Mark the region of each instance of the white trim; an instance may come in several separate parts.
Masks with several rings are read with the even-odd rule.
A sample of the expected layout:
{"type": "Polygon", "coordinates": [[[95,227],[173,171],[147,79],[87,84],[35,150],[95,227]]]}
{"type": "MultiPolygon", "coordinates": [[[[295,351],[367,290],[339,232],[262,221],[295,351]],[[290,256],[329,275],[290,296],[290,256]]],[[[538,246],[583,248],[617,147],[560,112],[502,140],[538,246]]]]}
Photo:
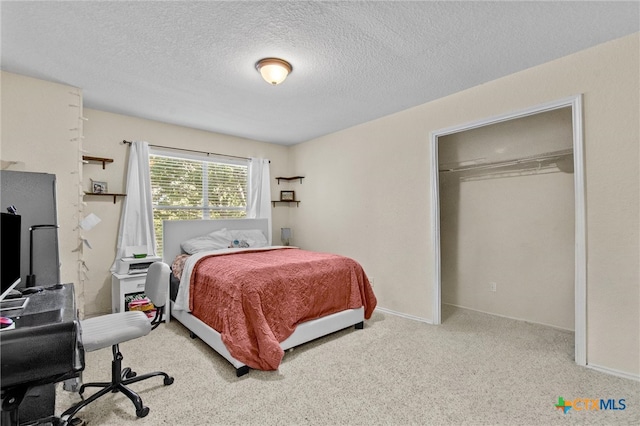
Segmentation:
{"type": "Polygon", "coordinates": [[[515,119],[537,114],[562,108],[572,106],[580,99],[581,100],[582,95],[577,95],[571,97],[565,98],[516,111],[482,119],[438,130],[431,133],[432,135],[443,136],[460,132],[474,129],[515,119]]]}
{"type": "Polygon", "coordinates": [[[571,104],[573,115],[573,138],[574,160],[574,177],[575,217],[574,224],[575,230],[574,234],[575,244],[575,275],[574,279],[575,287],[575,325],[575,361],[578,365],[587,366],[587,356],[586,352],[587,344],[586,283],[586,217],[584,153],[582,95],[577,95],[571,104]]]}
{"type": "Polygon", "coordinates": [[[432,322],[435,326],[441,324],[441,269],[440,230],[440,213],[439,192],[438,137],[444,135],[437,132],[432,132],[430,149],[431,153],[431,174],[432,178],[431,199],[431,218],[433,261],[434,279],[433,283],[432,318],[432,322]]]}
{"type": "Polygon", "coordinates": [[[586,367],[606,374],[615,376],[631,380],[640,382],[640,375],[621,371],[607,367],[592,364],[588,364],[586,367]]]}
{"type": "Polygon", "coordinates": [[[586,217],[585,199],[582,106],[582,95],[574,96],[538,105],[521,110],[431,132],[430,137],[431,171],[431,222],[433,254],[431,259],[433,270],[432,306],[433,324],[441,324],[441,273],[440,228],[439,184],[438,161],[438,138],[442,136],[541,113],[567,107],[572,107],[573,127],[574,179],[575,205],[575,363],[583,366],[587,365],[586,348],[586,217]]]}
{"type": "Polygon", "coordinates": [[[395,311],[385,308],[380,307],[376,307],[374,311],[378,311],[392,315],[408,319],[433,325],[432,321],[427,319],[411,315],[395,311]]]}

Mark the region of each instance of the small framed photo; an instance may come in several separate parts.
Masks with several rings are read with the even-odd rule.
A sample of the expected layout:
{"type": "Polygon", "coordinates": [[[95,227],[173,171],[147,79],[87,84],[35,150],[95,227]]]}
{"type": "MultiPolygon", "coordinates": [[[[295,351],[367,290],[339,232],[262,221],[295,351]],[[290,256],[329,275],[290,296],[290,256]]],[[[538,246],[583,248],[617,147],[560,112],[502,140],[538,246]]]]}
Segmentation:
{"type": "Polygon", "coordinates": [[[107,193],[108,189],[107,182],[106,182],[91,180],[91,192],[95,194],[100,194],[107,193]]]}
{"type": "Polygon", "coordinates": [[[295,201],[295,192],[293,191],[280,191],[280,201],[295,201]]]}

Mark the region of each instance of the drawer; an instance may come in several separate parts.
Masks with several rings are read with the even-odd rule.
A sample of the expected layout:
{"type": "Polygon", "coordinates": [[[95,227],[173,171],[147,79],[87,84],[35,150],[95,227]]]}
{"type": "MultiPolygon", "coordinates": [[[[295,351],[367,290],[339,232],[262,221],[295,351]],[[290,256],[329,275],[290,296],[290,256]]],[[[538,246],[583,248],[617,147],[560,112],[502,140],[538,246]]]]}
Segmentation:
{"type": "Polygon", "coordinates": [[[133,290],[137,290],[141,291],[145,288],[146,274],[141,276],[131,277],[124,278],[119,280],[122,291],[129,292],[133,290]]]}

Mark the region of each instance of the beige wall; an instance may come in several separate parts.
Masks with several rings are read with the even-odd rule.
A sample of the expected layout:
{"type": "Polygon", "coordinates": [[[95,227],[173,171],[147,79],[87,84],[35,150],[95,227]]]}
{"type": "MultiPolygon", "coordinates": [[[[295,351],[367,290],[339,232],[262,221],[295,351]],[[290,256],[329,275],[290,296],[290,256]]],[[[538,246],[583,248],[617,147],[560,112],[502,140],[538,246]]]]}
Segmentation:
{"type": "Polygon", "coordinates": [[[441,185],[441,234],[442,302],[486,312],[570,330],[574,329],[574,192],[573,174],[554,173],[464,181],[449,180],[448,184],[441,185]],[[496,292],[489,291],[489,282],[496,282],[496,292]]]}
{"type": "MultiPolygon", "coordinates": [[[[360,261],[369,275],[375,278],[375,290],[382,307],[430,320],[433,270],[431,241],[429,132],[583,93],[587,192],[588,314],[587,357],[589,363],[637,375],[640,371],[638,208],[639,188],[638,163],[639,117],[639,40],[638,33],[426,104],[290,148],[271,145],[86,109],[85,148],[92,154],[116,159],[103,173],[90,164],[77,170],[77,147],[69,141],[67,112],[70,107],[64,93],[78,89],[2,73],[2,159],[23,161],[25,169],[57,173],[59,188],[77,191],[77,177],[68,177],[74,172],[106,180],[115,190],[124,179],[127,150],[119,141],[140,139],[161,145],[172,145],[238,155],[266,157],[272,159],[272,176],[299,174],[307,176],[302,184],[291,183],[302,201],[299,208],[274,208],[274,231],[288,223],[294,230],[294,243],[308,249],[325,250],[349,255],[360,261]]],[[[89,269],[86,306],[88,313],[109,310],[108,269],[113,259],[120,202],[88,201],[83,213],[96,212],[104,221],[86,235],[97,249],[84,253],[89,269]]],[[[62,279],[75,281],[72,249],[79,242],[70,223],[61,234],[62,279]]],[[[75,196],[58,198],[60,221],[73,221],[75,196]]],[[[272,191],[284,189],[273,181],[272,191]]]]}
{"type": "MultiPolygon", "coordinates": [[[[78,268],[79,252],[74,251],[80,243],[77,227],[79,210],[82,209],[80,191],[80,137],[82,130],[82,93],[80,89],[69,86],[47,82],[10,73],[1,72],[1,130],[0,155],[3,169],[33,172],[44,172],[56,175],[57,191],[57,205],[59,245],[62,281],[78,283],[79,279],[78,268]]],[[[82,285],[76,287],[77,297],[82,300],[82,285]]]]}
{"type": "Polygon", "coordinates": [[[296,230],[297,243],[310,249],[329,250],[352,256],[361,262],[369,275],[375,278],[375,290],[381,307],[431,320],[433,273],[430,180],[429,134],[433,131],[514,111],[584,93],[584,124],[587,219],[587,290],[588,298],[587,363],[638,375],[640,371],[639,212],[638,142],[639,138],[639,36],[635,34],[473,88],[402,112],[292,147],[295,172],[307,175],[301,194],[305,202],[292,213],[292,225],[296,230]]]}

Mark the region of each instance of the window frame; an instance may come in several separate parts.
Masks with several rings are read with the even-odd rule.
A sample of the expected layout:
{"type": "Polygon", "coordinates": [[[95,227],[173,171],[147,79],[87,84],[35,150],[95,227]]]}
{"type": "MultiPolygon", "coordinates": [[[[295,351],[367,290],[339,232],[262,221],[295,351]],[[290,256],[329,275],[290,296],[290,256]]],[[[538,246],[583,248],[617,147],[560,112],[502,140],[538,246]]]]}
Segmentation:
{"type": "MultiPolygon", "coordinates": [[[[202,205],[198,206],[180,206],[155,204],[152,199],[152,205],[154,220],[156,220],[156,211],[181,210],[187,211],[191,210],[200,212],[200,219],[205,220],[213,220],[226,219],[227,217],[220,218],[212,217],[211,213],[215,211],[236,211],[245,213],[239,217],[246,217],[249,204],[249,194],[250,186],[249,179],[250,159],[230,158],[218,155],[204,153],[198,154],[182,152],[159,148],[149,148],[149,166],[150,180],[149,185],[151,191],[153,187],[151,180],[151,161],[154,156],[173,158],[179,160],[183,160],[199,162],[204,164],[202,185],[201,189],[202,201],[202,205]],[[241,207],[220,207],[216,206],[212,207],[209,203],[208,190],[209,183],[207,166],[212,163],[246,167],[246,178],[244,190],[245,200],[245,205],[241,207]]],[[[157,245],[159,250],[163,245],[163,241],[156,234],[157,245]]]]}

